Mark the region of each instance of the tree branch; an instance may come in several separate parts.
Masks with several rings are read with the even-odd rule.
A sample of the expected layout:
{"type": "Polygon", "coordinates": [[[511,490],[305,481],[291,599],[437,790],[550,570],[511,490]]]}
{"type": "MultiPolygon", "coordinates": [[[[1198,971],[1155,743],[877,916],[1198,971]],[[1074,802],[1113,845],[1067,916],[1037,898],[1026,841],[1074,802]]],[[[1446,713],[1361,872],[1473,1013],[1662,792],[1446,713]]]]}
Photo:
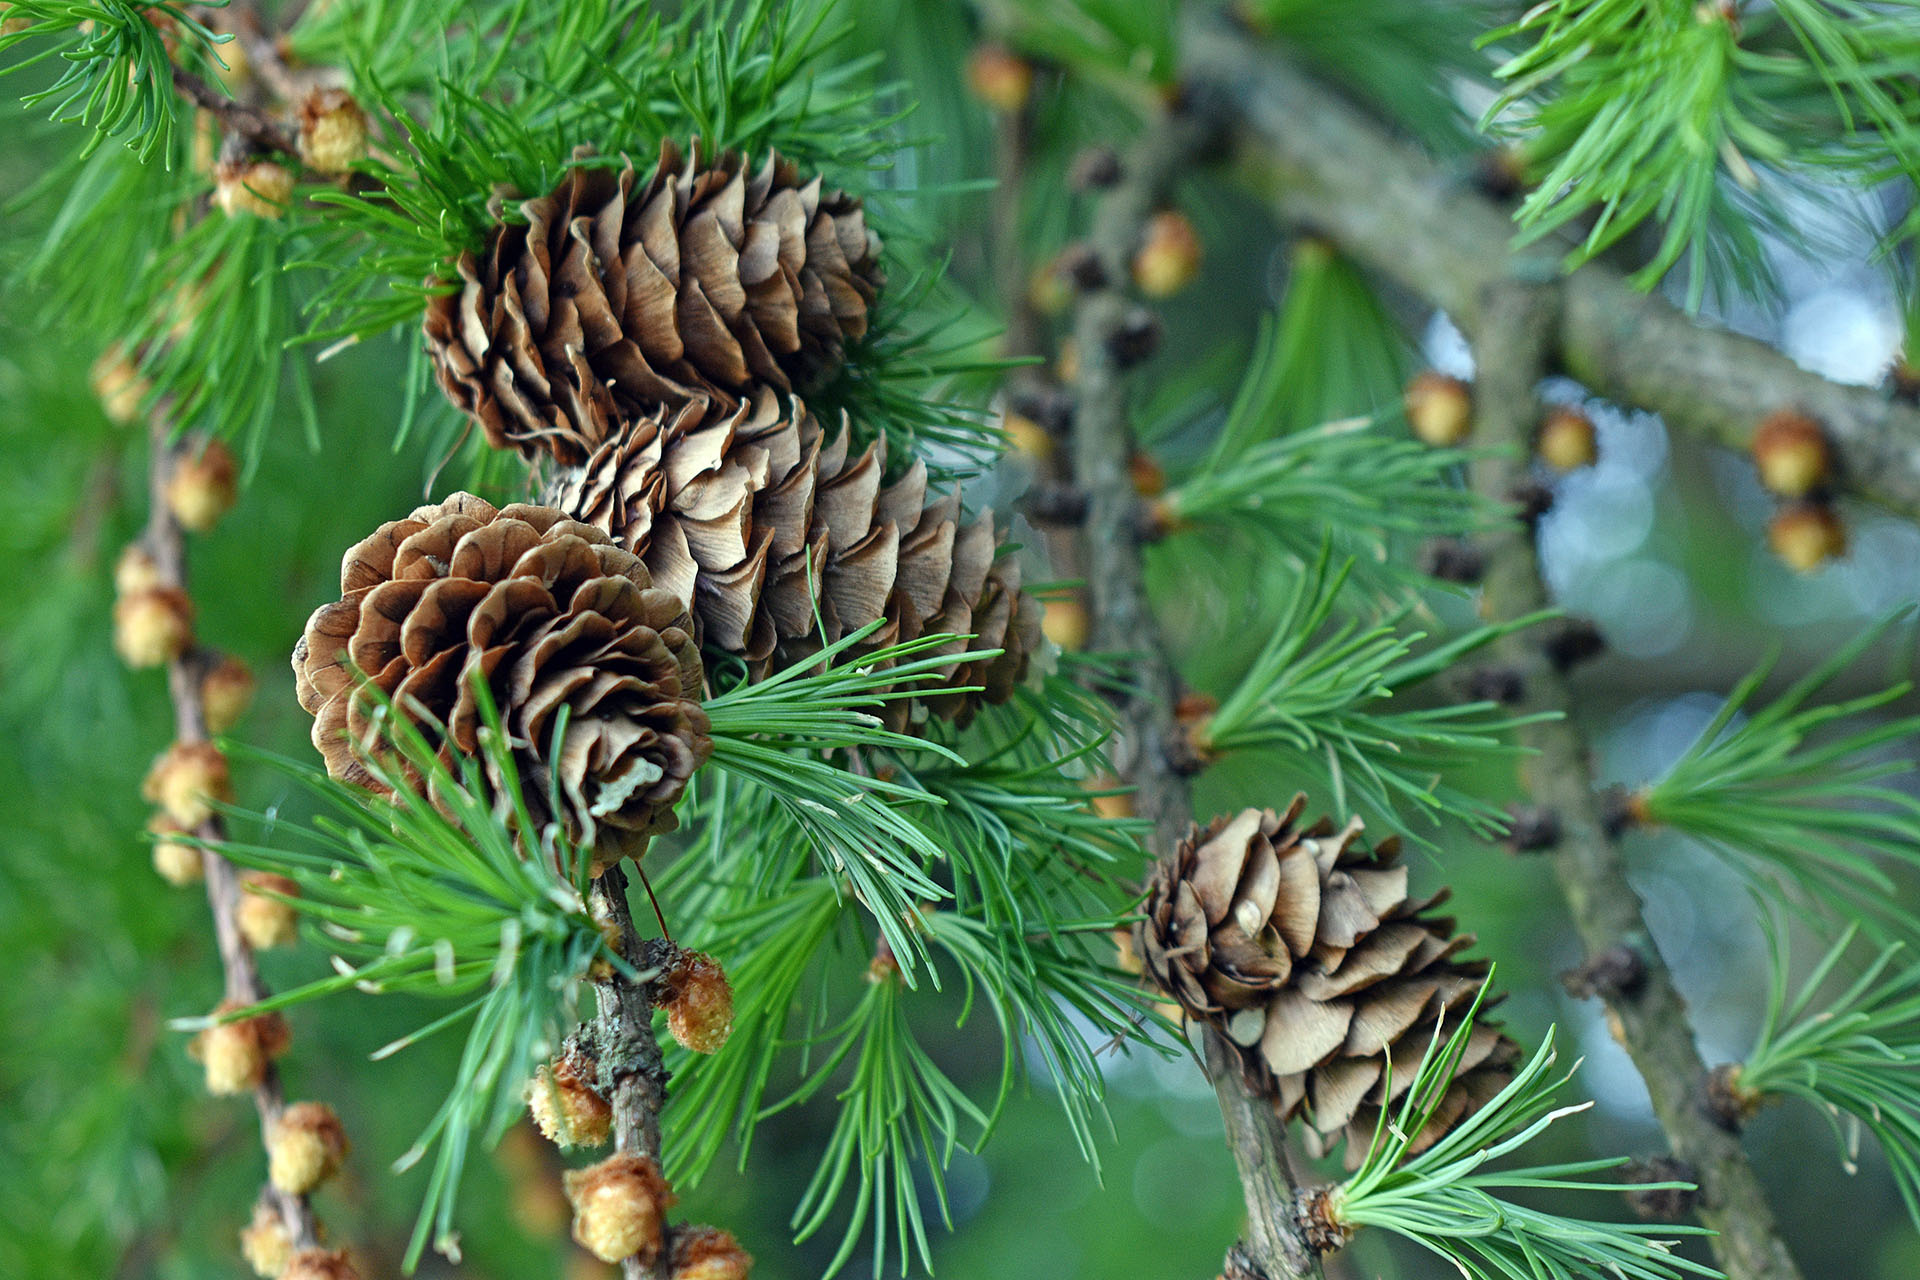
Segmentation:
{"type": "MultiPolygon", "coordinates": [[[[1189,78],[1213,87],[1238,110],[1240,168],[1288,223],[1310,227],[1352,255],[1443,309],[1470,334],[1476,330],[1486,288],[1506,279],[1547,280],[1559,277],[1562,246],[1548,243],[1513,249],[1514,225],[1506,212],[1287,62],[1284,56],[1212,21],[1191,22],[1186,33],[1189,78]]],[[[1744,451],[1762,416],[1792,405],[1820,418],[1843,461],[1842,483],[1852,492],[1906,516],[1920,516],[1920,409],[1893,402],[1880,389],[1838,385],[1803,369],[1772,346],[1704,324],[1655,296],[1643,295],[1605,265],[1589,264],[1567,275],[1561,286],[1560,324],[1547,357],[1601,397],[1661,413],[1672,429],[1744,451]]]]}
{"type": "MultiPolygon", "coordinates": [[[[1089,497],[1084,536],[1094,649],[1126,654],[1131,659],[1118,713],[1121,732],[1112,749],[1116,769],[1134,788],[1135,809],[1152,823],[1153,849],[1166,850],[1186,834],[1193,817],[1190,787],[1173,754],[1182,739],[1173,712],[1178,686],[1147,599],[1138,534],[1143,522],[1128,465],[1133,450],[1122,365],[1113,346],[1127,319],[1130,304],[1121,289],[1146,221],[1184,166],[1209,145],[1215,131],[1210,104],[1192,103],[1158,121],[1136,145],[1125,164],[1125,178],[1102,199],[1088,243],[1103,263],[1106,285],[1082,294],[1074,320],[1079,366],[1073,438],[1074,475],[1089,497]]],[[[1290,1217],[1294,1188],[1284,1159],[1282,1134],[1270,1102],[1247,1091],[1234,1064],[1207,1032],[1207,1062],[1246,1199],[1249,1221],[1246,1256],[1270,1280],[1301,1280],[1321,1273],[1290,1217]]]]}
{"type": "MultiPolygon", "coordinates": [[[[632,982],[617,972],[595,986],[599,1009],[596,1044],[601,1060],[601,1085],[607,1086],[617,1153],[645,1157],[662,1168],[659,1116],[664,1103],[667,1074],[653,1026],[654,992],[651,980],[632,982]]],[[[658,967],[658,958],[633,925],[625,872],[617,866],[607,869],[593,885],[594,907],[619,931],[621,955],[640,973],[646,976],[658,967]]],[[[664,1251],[652,1267],[631,1256],[622,1262],[624,1280],[667,1280],[669,1272],[664,1251]]]]}
{"type": "MultiPolygon", "coordinates": [[[[202,854],[205,884],[224,976],[225,999],[246,1006],[265,999],[269,993],[257,970],[254,953],[239,929],[238,910],[242,889],[234,865],[213,850],[226,836],[223,821],[216,815],[196,828],[193,835],[205,843],[202,854]]],[[[143,540],[163,585],[186,591],[187,583],[185,536],[166,501],[166,483],[182,450],[171,442],[163,414],[156,410],[150,421],[149,517],[143,540]]],[[[194,648],[168,664],[167,674],[177,742],[188,745],[209,741],[201,689],[208,663],[206,650],[194,648]]],[[[263,1191],[278,1213],[295,1250],[318,1248],[317,1220],[307,1197],[287,1194],[268,1182],[263,1191]]],[[[284,1094],[276,1065],[269,1059],[254,1095],[263,1148],[284,1107],[284,1094]]]]}
{"type": "Polygon", "coordinates": [[[172,74],[175,87],[183,97],[214,115],[227,135],[244,137],[259,149],[298,159],[298,151],[291,130],[262,111],[238,101],[200,77],[175,65],[172,74]]]}
{"type": "MultiPolygon", "coordinates": [[[[1528,702],[1516,710],[1558,712],[1562,718],[1525,725],[1518,733],[1532,753],[1521,766],[1532,799],[1559,817],[1560,837],[1552,855],[1554,871],[1589,957],[1586,987],[1606,1000],[1611,1025],[1645,1081],[1656,1113],[1677,1157],[1689,1164],[1700,1186],[1699,1215],[1716,1234],[1711,1243],[1728,1280],[1800,1280],[1765,1197],[1738,1139],[1711,1119],[1701,1104],[1706,1073],[1684,1005],[1644,922],[1640,900],[1628,880],[1624,860],[1606,825],[1593,784],[1590,748],[1571,717],[1574,705],[1565,677],[1541,656],[1536,641],[1516,633],[1499,642],[1500,659],[1524,671],[1528,702]]],[[[1529,441],[1541,410],[1535,392],[1555,340],[1560,290],[1552,285],[1513,284],[1490,289],[1475,306],[1475,439],[1492,453],[1473,463],[1473,486],[1490,501],[1507,502],[1528,473],[1529,441]]],[[[1517,520],[1485,538],[1484,610],[1489,622],[1509,621],[1551,606],[1529,528],[1517,520]]]]}

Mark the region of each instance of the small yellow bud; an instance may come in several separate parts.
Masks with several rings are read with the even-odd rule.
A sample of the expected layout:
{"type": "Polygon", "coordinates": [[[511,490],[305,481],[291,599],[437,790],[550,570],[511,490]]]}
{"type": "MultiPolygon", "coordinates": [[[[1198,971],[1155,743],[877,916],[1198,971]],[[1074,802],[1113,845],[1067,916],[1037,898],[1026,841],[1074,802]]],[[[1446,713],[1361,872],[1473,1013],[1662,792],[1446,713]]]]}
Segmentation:
{"type": "MultiPolygon", "coordinates": [[[[291,1032],[283,1017],[276,1012],[217,1024],[198,1033],[189,1046],[189,1053],[203,1064],[208,1092],[218,1097],[242,1093],[260,1084],[271,1061],[285,1053],[290,1044],[291,1032]]],[[[221,1015],[241,1006],[224,1001],[214,1012],[221,1015]]]]}
{"type": "Polygon", "coordinates": [[[267,1138],[270,1182],[277,1188],[292,1195],[305,1195],[337,1173],[348,1150],[348,1143],[341,1123],[330,1106],[316,1102],[301,1102],[287,1107],[273,1124],[267,1138]]]}
{"type": "Polygon", "coordinates": [[[225,756],[210,743],[176,743],[155,759],[143,783],[143,798],[162,807],[170,818],[188,828],[196,828],[212,817],[214,802],[226,803],[232,800],[230,773],[225,756]]]}
{"type": "Polygon", "coordinates": [[[279,1214],[270,1203],[263,1201],[256,1204],[251,1222],[241,1230],[239,1237],[242,1256],[257,1275],[266,1280],[273,1280],[286,1269],[292,1256],[292,1239],[279,1214]]]}
{"type": "Polygon", "coordinates": [[[733,1003],[731,988],[720,966],[712,957],[700,952],[682,951],[660,980],[669,1032],[678,1043],[695,1053],[711,1054],[724,1045],[732,1029],[733,1003]]]}
{"type": "Polygon", "coordinates": [[[122,597],[163,586],[158,563],[142,544],[137,541],[127,545],[120,554],[114,569],[114,582],[117,595],[122,597]]]}
{"type": "Polygon", "coordinates": [[[1063,384],[1071,384],[1077,381],[1080,365],[1077,343],[1072,337],[1062,339],[1058,347],[1055,362],[1055,372],[1057,380],[1063,384]]]}
{"type": "Polygon", "coordinates": [[[1043,460],[1049,457],[1054,449],[1054,442],[1051,436],[1034,420],[1018,413],[1009,412],[1004,415],[1002,429],[1013,452],[1035,460],[1043,460]]]}
{"type": "Polygon", "coordinates": [[[974,48],[966,63],[966,83],[975,97],[996,111],[1011,113],[1021,110],[1030,99],[1034,78],[1032,63],[999,44],[984,44],[974,48]]]}
{"type": "Polygon", "coordinates": [[[247,663],[228,654],[206,672],[201,681],[201,698],[208,732],[215,734],[225,733],[238,723],[250,706],[255,692],[256,682],[247,663]]]}
{"type": "Polygon", "coordinates": [[[92,366],[89,382],[109,420],[124,426],[139,419],[144,402],[153,389],[153,384],[141,374],[136,363],[119,343],[115,343],[107,348],[92,366]]]}
{"type": "Polygon", "coordinates": [[[302,1250],[294,1255],[278,1280],[360,1280],[359,1273],[349,1259],[345,1250],[302,1250]]]}
{"type": "Polygon", "coordinates": [[[610,1103],[594,1088],[585,1062],[569,1054],[538,1068],[526,1091],[526,1099],[535,1124],[547,1139],[562,1147],[603,1145],[609,1137],[612,1117],[610,1103]]]}
{"type": "Polygon", "coordinates": [[[191,647],[194,638],[192,601],[184,592],[172,587],[154,587],[117,598],[113,611],[115,649],[128,666],[138,669],[160,666],[179,658],[191,647]]]}
{"type": "Polygon", "coordinates": [[[661,1251],[664,1213],[677,1201],[654,1162],[648,1158],[618,1153],[590,1167],[565,1173],[565,1192],[574,1209],[573,1238],[601,1261],[617,1262],[633,1255],[644,1265],[652,1265],[661,1251]]]}
{"type": "Polygon", "coordinates": [[[1132,261],[1132,274],[1137,287],[1149,297],[1160,298],[1171,296],[1186,288],[1198,275],[1203,253],[1201,241],[1190,220],[1181,212],[1169,210],[1155,214],[1146,225],[1141,244],[1132,261]]]}
{"type": "Polygon", "coordinates": [[[1090,802],[1096,813],[1107,819],[1126,819],[1136,816],[1131,791],[1123,790],[1124,784],[1120,780],[1110,775],[1100,775],[1085,779],[1084,786],[1091,793],[1090,802]]]}
{"type": "Polygon", "coordinates": [[[222,163],[216,171],[215,202],[228,217],[248,214],[267,219],[277,219],[284,216],[291,203],[294,190],[294,176],[290,170],[272,161],[222,163]]]}
{"type": "Polygon", "coordinates": [[[1090,629],[1089,613],[1081,600],[1070,598],[1047,599],[1043,606],[1042,631],[1046,638],[1064,650],[1071,652],[1085,649],[1090,629]]]}
{"type": "Polygon", "coordinates": [[[1847,548],[1846,529],[1836,512],[1826,504],[1801,502],[1786,506],[1775,516],[1768,528],[1768,542],[1775,554],[1792,569],[1802,573],[1814,573],[1828,561],[1843,556],[1847,548]]]}
{"type": "Polygon", "coordinates": [[[299,108],[299,151],[304,162],[318,173],[341,174],[366,156],[368,148],[368,121],[365,113],[350,93],[338,88],[320,88],[310,93],[299,108]]]}
{"type": "Polygon", "coordinates": [[[1779,410],[1767,416],[1756,429],[1750,447],[1762,484],[1772,492],[1788,498],[1803,497],[1823,485],[1830,478],[1832,463],[1830,446],[1821,425],[1808,415],[1792,410],[1779,410]]]}
{"type": "Polygon", "coordinates": [[[237,927],[250,946],[257,950],[294,945],[298,942],[298,916],[296,910],[281,898],[267,895],[299,897],[299,885],[288,877],[261,871],[246,871],[240,878],[242,893],[235,909],[237,927]]]}
{"type": "Polygon", "coordinates": [[[1047,263],[1034,268],[1029,278],[1027,294],[1028,302],[1041,316],[1054,317],[1062,315],[1073,302],[1074,290],[1071,283],[1055,264],[1047,263]]]}
{"type": "Polygon", "coordinates": [[[211,529],[234,504],[237,494],[237,463],[230,449],[218,440],[210,440],[197,452],[183,453],[175,461],[165,487],[166,502],[175,519],[186,529],[199,533],[211,529]]]}
{"type": "Polygon", "coordinates": [[[689,1226],[675,1229],[669,1256],[670,1280],[747,1280],[753,1261],[729,1232],[708,1226],[689,1226]]]}
{"type": "Polygon", "coordinates": [[[185,887],[200,881],[204,874],[204,857],[200,847],[181,838],[191,833],[164,813],[155,815],[147,824],[147,831],[153,836],[152,859],[156,873],[175,887],[185,887]]]}
{"type": "Polygon", "coordinates": [[[1578,407],[1569,405],[1553,405],[1544,415],[1536,440],[1536,451],[1539,457],[1549,465],[1561,471],[1569,471],[1590,465],[1596,460],[1597,452],[1594,424],[1588,414],[1578,407]]]}
{"type": "Polygon", "coordinates": [[[1457,446],[1470,433],[1472,422],[1471,386],[1462,380],[1428,369],[1416,376],[1406,389],[1404,399],[1406,416],[1415,435],[1427,444],[1437,447],[1457,446]]]}

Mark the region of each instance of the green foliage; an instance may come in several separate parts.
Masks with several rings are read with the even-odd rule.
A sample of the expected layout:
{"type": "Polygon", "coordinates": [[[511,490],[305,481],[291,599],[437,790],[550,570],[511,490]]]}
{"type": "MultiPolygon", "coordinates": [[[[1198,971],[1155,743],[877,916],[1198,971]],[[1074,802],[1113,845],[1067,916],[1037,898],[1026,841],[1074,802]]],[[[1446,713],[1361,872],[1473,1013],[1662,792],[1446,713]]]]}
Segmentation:
{"type": "Polygon", "coordinates": [[[1766,1016],[1754,1046],[1735,1076],[1736,1088],[1746,1097],[1792,1096],[1811,1102],[1831,1124],[1850,1172],[1860,1127],[1872,1134],[1882,1148],[1910,1217],[1920,1225],[1920,1080],[1915,1079],[1920,1060],[1920,963],[1902,962],[1903,945],[1885,946],[1845,990],[1825,1001],[1818,999],[1854,940],[1857,931],[1851,927],[1837,939],[1789,1001],[1789,960],[1783,930],[1775,929],[1766,1016]]]}
{"type": "Polygon", "coordinates": [[[1662,226],[1659,247],[1632,279],[1648,289],[1685,258],[1690,302],[1697,306],[1708,287],[1730,284],[1752,295],[1773,288],[1759,233],[1762,224],[1781,225],[1762,173],[1794,178],[1815,174],[1858,182],[1920,172],[1920,95],[1911,78],[1920,56],[1913,5],[1791,0],[1767,6],[1698,5],[1691,0],[1548,0],[1487,39],[1528,43],[1498,69],[1509,88],[1487,111],[1482,124],[1519,139],[1540,180],[1517,214],[1526,241],[1593,218],[1569,261],[1584,262],[1651,218],[1662,226]]]}
{"type": "Polygon", "coordinates": [[[1543,620],[1544,614],[1475,629],[1415,656],[1413,649],[1422,633],[1401,634],[1397,628],[1406,610],[1372,626],[1335,615],[1352,565],[1330,570],[1331,546],[1325,543],[1315,564],[1298,579],[1267,644],[1235,688],[1197,732],[1198,746],[1215,752],[1264,747],[1275,752],[1291,773],[1326,786],[1334,809],[1363,812],[1404,830],[1406,814],[1417,812],[1432,822],[1453,817],[1483,835],[1505,830],[1505,816],[1497,806],[1450,783],[1449,775],[1470,761],[1519,753],[1502,735],[1528,719],[1503,715],[1495,703],[1481,702],[1392,710],[1381,705],[1445,671],[1461,658],[1507,634],[1543,620]]]}
{"type": "Polygon", "coordinates": [[[1019,48],[1071,66],[1081,76],[1136,101],[1144,99],[1143,88],[1169,86],[1177,73],[1176,5],[1172,0],[985,0],[980,6],[995,28],[1003,32],[1019,48]]]}
{"type": "Polygon", "coordinates": [[[30,109],[46,109],[54,120],[90,128],[95,134],[81,150],[89,155],[111,137],[125,137],[126,145],[142,163],[172,151],[180,117],[187,112],[174,88],[174,65],[205,74],[217,56],[213,48],[231,37],[217,36],[192,15],[195,9],[223,9],[227,0],[191,7],[169,0],[160,4],[135,3],[130,0],[15,0],[5,8],[6,25],[25,24],[0,34],[0,56],[19,45],[30,50],[24,58],[0,61],[0,75],[50,61],[63,68],[53,84],[27,93],[22,100],[30,109]]]}
{"type": "MultiPolygon", "coordinates": [[[[457,1261],[456,1203],[470,1144],[476,1133],[490,1147],[521,1112],[520,1085],[560,1044],[590,962],[625,963],[608,948],[586,902],[591,858],[556,826],[537,832],[519,787],[509,740],[483,681],[474,679],[483,715],[482,750],[505,790],[495,797],[480,761],[464,758],[451,768],[413,723],[384,702],[373,713],[384,749],[364,754],[363,763],[392,794],[391,801],[329,778],[311,763],[269,757],[267,761],[312,792],[331,813],[302,829],[263,816],[261,843],[224,842],[217,850],[242,864],[267,868],[294,878],[301,893],[287,902],[316,922],[334,957],[336,974],[283,992],[249,1008],[251,1012],[283,1008],[352,988],[371,994],[411,993],[458,1001],[457,1007],[376,1052],[379,1059],[470,1018],[466,1046],[442,1106],[395,1168],[404,1169],[435,1152],[425,1198],[405,1259],[410,1273],[428,1242],[457,1261]],[[408,774],[422,778],[432,801],[413,791],[408,774]],[[510,819],[494,811],[495,802],[507,805],[510,819]]],[[[184,1018],[173,1025],[188,1030],[209,1020],[184,1018]]]]}
{"type": "MultiPolygon", "coordinates": [[[[1618,1224],[1535,1209],[1506,1198],[1513,1191],[1618,1194],[1619,1184],[1591,1181],[1587,1176],[1625,1163],[1624,1159],[1589,1160],[1500,1171],[1485,1166],[1530,1144],[1559,1120],[1586,1110],[1593,1104],[1558,1105],[1557,1096],[1571,1075],[1553,1076],[1555,1057],[1551,1030],[1511,1082],[1495,1097],[1418,1155],[1408,1156],[1410,1145],[1442,1102],[1473,1028],[1472,1010],[1447,1037],[1437,1030],[1397,1113],[1383,1116],[1361,1168],[1328,1194],[1327,1215],[1348,1229],[1372,1226],[1400,1235],[1442,1258],[1472,1280],[1576,1280],[1605,1273],[1626,1280],[1667,1280],[1685,1275],[1718,1276],[1716,1269],[1672,1255],[1666,1236],[1702,1234],[1701,1228],[1656,1224],[1618,1224]]],[[[1644,1184],[1642,1188],[1686,1188],[1684,1183],[1644,1184]]]]}
{"type": "Polygon", "coordinates": [[[1843,920],[1863,916],[1882,928],[1910,934],[1913,925],[1877,857],[1911,867],[1920,865],[1920,799],[1880,781],[1912,772],[1911,756],[1885,756],[1883,750],[1920,732],[1920,716],[1904,716],[1813,741],[1824,730],[1839,728],[1906,695],[1909,682],[1838,703],[1809,706],[1808,702],[1889,629],[1893,616],[1857,635],[1764,707],[1739,720],[1774,665],[1765,661],[1736,686],[1712,721],[1664,777],[1640,790],[1635,801],[1645,820],[1699,839],[1766,892],[1782,890],[1843,920]]]}

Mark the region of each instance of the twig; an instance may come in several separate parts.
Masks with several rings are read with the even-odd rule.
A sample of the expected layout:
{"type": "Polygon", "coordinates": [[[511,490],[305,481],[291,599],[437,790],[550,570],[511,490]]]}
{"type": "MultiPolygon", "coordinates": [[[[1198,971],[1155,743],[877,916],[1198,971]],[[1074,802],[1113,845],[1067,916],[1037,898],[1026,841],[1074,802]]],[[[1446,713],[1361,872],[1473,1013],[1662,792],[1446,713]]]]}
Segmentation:
{"type": "MultiPolygon", "coordinates": [[[[1501,641],[1501,659],[1524,670],[1527,699],[1518,711],[1558,711],[1563,718],[1524,725],[1520,738],[1533,752],[1521,769],[1533,800],[1558,818],[1559,836],[1551,856],[1555,873],[1590,960],[1585,989],[1604,998],[1616,1033],[1642,1075],[1674,1155],[1694,1169],[1700,1186],[1699,1215],[1714,1232],[1713,1249],[1729,1280],[1798,1280],[1800,1274],[1781,1239],[1767,1200],[1737,1138],[1716,1124],[1700,1105],[1706,1074],[1684,1006],[1644,921],[1640,900],[1627,878],[1624,859],[1607,830],[1592,781],[1591,752],[1572,716],[1573,700],[1565,677],[1539,654],[1537,642],[1517,633],[1501,641]]],[[[1540,410],[1535,391],[1554,339],[1559,291],[1551,286],[1518,284],[1488,291],[1475,308],[1475,439],[1490,452],[1473,465],[1473,486],[1488,499],[1503,503],[1527,474],[1528,442],[1540,410]]],[[[1484,596],[1488,622],[1508,621],[1551,606],[1529,529],[1517,521],[1485,538],[1484,596]]]]}
{"type": "Polygon", "coordinates": [[[298,149],[290,129],[254,107],[241,103],[195,74],[175,66],[172,73],[175,86],[181,95],[212,114],[220,121],[223,133],[244,138],[262,150],[298,159],[298,149]]]}
{"type": "MultiPolygon", "coordinates": [[[[1080,362],[1072,453],[1076,478],[1089,496],[1084,535],[1091,602],[1091,642],[1096,649],[1127,653],[1130,665],[1118,715],[1122,731],[1112,755],[1121,777],[1135,786],[1135,809],[1151,822],[1155,849],[1168,849],[1185,834],[1193,818],[1190,786],[1170,754],[1180,739],[1173,711],[1178,684],[1150,611],[1138,539],[1139,503],[1127,466],[1133,449],[1121,365],[1112,346],[1126,319],[1129,304],[1120,289],[1146,220],[1185,162],[1204,149],[1214,130],[1207,105],[1195,103],[1163,118],[1137,143],[1125,166],[1126,178],[1100,202],[1089,244],[1101,258],[1108,284],[1082,294],[1074,322],[1080,362]]],[[[1246,1253],[1268,1280],[1293,1280],[1321,1274],[1289,1215],[1294,1189],[1283,1155],[1281,1134],[1271,1103],[1247,1091],[1235,1066],[1208,1032],[1207,1061],[1250,1214],[1246,1253]]]]}
{"type": "MultiPolygon", "coordinates": [[[[602,1083],[612,1080],[610,1095],[616,1152],[644,1157],[661,1166],[660,1110],[664,1104],[667,1074],[653,1026],[654,990],[649,974],[659,965],[653,947],[634,929],[624,870],[616,866],[604,872],[593,887],[594,908],[619,931],[621,954],[644,978],[636,983],[617,973],[596,985],[599,1012],[596,1040],[602,1063],[602,1083]]],[[[663,1258],[650,1267],[631,1256],[622,1263],[625,1280],[667,1280],[669,1272],[663,1258]]]]}
{"type": "MultiPolygon", "coordinates": [[[[1332,92],[1290,65],[1284,56],[1213,20],[1200,20],[1185,32],[1189,74],[1235,105],[1241,130],[1240,170],[1265,195],[1283,220],[1326,236],[1352,255],[1449,313],[1469,333],[1476,331],[1486,288],[1507,279],[1556,279],[1562,247],[1550,242],[1515,251],[1510,215],[1332,92]]],[[[1920,409],[1893,402],[1879,389],[1836,384],[1807,371],[1764,343],[1710,326],[1633,287],[1607,266],[1590,263],[1561,281],[1561,319],[1547,358],[1606,399],[1659,412],[1670,427],[1734,449],[1746,449],[1759,420],[1771,410],[1794,405],[1820,419],[1844,460],[1843,482],[1851,492],[1908,516],[1920,515],[1920,409]]]]}
{"type": "MultiPolygon", "coordinates": [[[[233,864],[213,850],[226,835],[223,822],[216,814],[193,832],[204,843],[203,858],[205,885],[224,974],[225,999],[246,1006],[264,999],[269,993],[258,972],[254,954],[239,928],[237,911],[242,890],[233,864]]],[[[164,586],[187,590],[185,535],[166,502],[165,489],[169,473],[181,450],[171,442],[163,413],[155,411],[150,422],[151,461],[149,483],[150,513],[143,540],[164,586]]],[[[196,647],[168,664],[168,684],[175,721],[175,738],[182,745],[209,741],[200,684],[207,667],[207,652],[196,647]]],[[[296,1250],[318,1248],[317,1221],[307,1197],[285,1193],[268,1182],[264,1192],[277,1211],[296,1250]]],[[[253,1094],[264,1146],[284,1107],[284,1095],[277,1067],[269,1060],[253,1094]]]]}

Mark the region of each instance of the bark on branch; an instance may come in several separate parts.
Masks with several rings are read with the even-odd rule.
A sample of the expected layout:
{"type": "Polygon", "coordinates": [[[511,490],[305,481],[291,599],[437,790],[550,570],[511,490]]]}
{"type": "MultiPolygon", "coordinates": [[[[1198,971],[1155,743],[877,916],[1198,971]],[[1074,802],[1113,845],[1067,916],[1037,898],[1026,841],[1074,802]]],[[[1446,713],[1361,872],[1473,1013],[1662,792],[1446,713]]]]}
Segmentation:
{"type": "MultiPolygon", "coordinates": [[[[1605,999],[1613,1028],[1641,1074],[1674,1154],[1694,1170],[1700,1187],[1699,1216],[1715,1233],[1711,1246],[1729,1280],[1799,1280],[1800,1273],[1783,1243],[1767,1200],[1737,1138],[1712,1120],[1701,1104],[1706,1073],[1683,1002],[1649,933],[1620,850],[1608,832],[1594,784],[1589,747],[1572,715],[1576,708],[1565,678],[1539,651],[1537,640],[1517,634],[1501,641],[1499,659],[1523,672],[1528,702],[1516,710],[1559,712],[1561,719],[1526,725],[1518,732],[1532,753],[1521,766],[1532,800],[1558,818],[1559,837],[1551,855],[1554,871],[1589,957],[1589,990],[1605,999]]],[[[1541,410],[1535,394],[1561,319],[1558,286],[1519,284],[1493,287],[1473,308],[1476,367],[1475,440],[1498,455],[1481,458],[1473,467],[1473,486],[1491,500],[1504,503],[1528,474],[1529,441],[1541,410]]],[[[1485,612],[1490,622],[1508,621],[1551,606],[1529,528],[1517,520],[1486,539],[1485,612]]]]}
{"type": "MultiPolygon", "coordinates": [[[[1075,317],[1075,337],[1080,355],[1073,437],[1074,476],[1089,500],[1083,532],[1094,648],[1129,655],[1129,678],[1118,712],[1121,734],[1112,751],[1121,778],[1135,786],[1135,810],[1152,823],[1153,849],[1166,850],[1185,834],[1193,818],[1190,789],[1172,754],[1180,739],[1173,711],[1178,686],[1147,599],[1137,531],[1143,526],[1128,465],[1134,446],[1128,421],[1123,366],[1113,344],[1128,320],[1129,303],[1122,289],[1145,222],[1170,189],[1183,165],[1208,148],[1214,133],[1212,109],[1198,102],[1159,121],[1137,144],[1125,163],[1125,179],[1101,200],[1089,242],[1105,269],[1106,286],[1081,295],[1075,317]]],[[[1238,1071],[1208,1032],[1207,1061],[1247,1203],[1249,1227],[1244,1253],[1269,1280],[1301,1280],[1321,1274],[1292,1221],[1293,1185],[1284,1158],[1282,1134],[1269,1102],[1246,1091],[1238,1071]]]]}

